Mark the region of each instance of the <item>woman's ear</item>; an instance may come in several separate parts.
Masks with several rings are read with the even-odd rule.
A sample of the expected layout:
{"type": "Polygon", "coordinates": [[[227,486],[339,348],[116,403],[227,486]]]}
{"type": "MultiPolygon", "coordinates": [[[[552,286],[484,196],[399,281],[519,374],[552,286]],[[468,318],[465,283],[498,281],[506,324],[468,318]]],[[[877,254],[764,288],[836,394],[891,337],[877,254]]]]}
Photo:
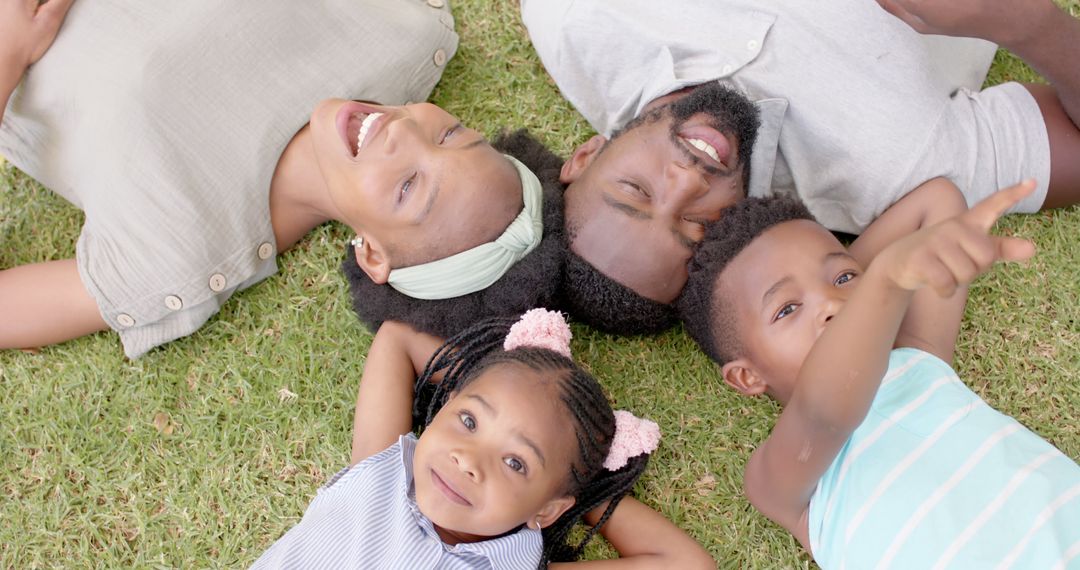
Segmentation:
{"type": "Polygon", "coordinates": [[[356,263],[374,283],[382,285],[387,283],[389,273],[391,269],[389,260],[384,249],[379,242],[365,235],[361,243],[354,246],[356,263]]]}
{"type": "Polygon", "coordinates": [[[553,524],[564,513],[576,503],[576,499],[573,496],[568,495],[551,500],[545,504],[538,513],[527,522],[527,526],[531,526],[538,520],[541,527],[547,527],[553,524]]]}
{"type": "Polygon", "coordinates": [[[577,147],[571,157],[564,163],[560,172],[560,181],[565,184],[573,183],[592,162],[598,154],[600,149],[606,144],[607,139],[600,135],[595,135],[583,144],[577,147]]]}
{"type": "Polygon", "coordinates": [[[768,386],[766,382],[758,374],[750,361],[745,358],[738,358],[725,364],[720,369],[725,382],[739,393],[750,396],[756,396],[765,392],[768,386]]]}

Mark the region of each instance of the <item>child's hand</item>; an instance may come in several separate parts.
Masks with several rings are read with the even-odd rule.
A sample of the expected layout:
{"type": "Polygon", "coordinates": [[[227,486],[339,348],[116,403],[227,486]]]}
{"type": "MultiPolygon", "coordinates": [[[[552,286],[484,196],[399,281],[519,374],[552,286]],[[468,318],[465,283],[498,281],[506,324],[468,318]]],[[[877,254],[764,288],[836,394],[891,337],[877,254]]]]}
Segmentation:
{"type": "Polygon", "coordinates": [[[900,288],[914,291],[927,285],[944,297],[951,296],[958,287],[968,284],[976,277],[986,271],[997,261],[1016,261],[1028,259],[1034,254],[1034,244],[1024,239],[989,235],[989,231],[1002,214],[1033,191],[1035,184],[1030,180],[997,192],[979,203],[961,215],[915,233],[889,246],[874,261],[873,265],[881,264],[888,278],[900,288]]]}
{"type": "Polygon", "coordinates": [[[36,0],[0,0],[0,64],[11,68],[21,76],[25,69],[40,59],[51,45],[71,5],[74,0],[50,0],[42,5],[36,0]]]}

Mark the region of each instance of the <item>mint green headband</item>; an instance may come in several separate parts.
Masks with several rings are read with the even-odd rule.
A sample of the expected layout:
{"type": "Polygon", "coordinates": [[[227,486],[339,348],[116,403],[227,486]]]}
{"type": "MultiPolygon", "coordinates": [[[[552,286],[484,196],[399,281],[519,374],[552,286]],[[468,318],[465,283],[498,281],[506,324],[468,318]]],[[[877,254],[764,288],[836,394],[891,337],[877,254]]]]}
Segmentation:
{"type": "Polygon", "coordinates": [[[391,270],[388,277],[389,286],[408,296],[419,299],[434,300],[453,298],[485,289],[499,279],[514,265],[534,249],[541,241],[543,232],[542,215],[543,194],[540,181],[531,170],[512,156],[504,155],[517,169],[522,184],[524,208],[498,239],[445,258],[423,264],[391,270]]]}

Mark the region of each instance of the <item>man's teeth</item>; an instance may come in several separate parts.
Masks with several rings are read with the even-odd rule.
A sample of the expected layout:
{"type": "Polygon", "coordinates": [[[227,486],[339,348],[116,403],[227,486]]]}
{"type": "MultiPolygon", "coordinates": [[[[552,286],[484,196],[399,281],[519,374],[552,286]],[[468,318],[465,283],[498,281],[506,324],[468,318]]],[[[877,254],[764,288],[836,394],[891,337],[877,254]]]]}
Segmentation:
{"type": "Polygon", "coordinates": [[[719,155],[713,146],[700,139],[692,138],[694,139],[685,139],[689,144],[702,151],[718,162],[720,162],[719,155]]]}
{"type": "Polygon", "coordinates": [[[357,149],[359,150],[362,146],[370,127],[377,119],[383,115],[383,113],[373,112],[365,117],[362,121],[357,140],[357,149]]]}

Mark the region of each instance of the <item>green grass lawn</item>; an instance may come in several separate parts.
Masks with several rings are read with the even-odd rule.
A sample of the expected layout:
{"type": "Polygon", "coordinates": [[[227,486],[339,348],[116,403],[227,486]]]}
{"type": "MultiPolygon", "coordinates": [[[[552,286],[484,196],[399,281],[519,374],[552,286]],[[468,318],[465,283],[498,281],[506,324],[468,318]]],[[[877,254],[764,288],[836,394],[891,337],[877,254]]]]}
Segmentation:
{"type": "MultiPolygon", "coordinates": [[[[348,462],[352,413],[358,381],[371,338],[352,313],[338,265],[348,236],[343,226],[325,226],[280,259],[281,272],[235,297],[198,333],[160,348],[136,361],[126,360],[115,333],[103,333],[34,352],[0,351],[0,561],[0,567],[230,567],[247,565],[298,519],[319,485],[348,462]]],[[[787,533],[755,512],[740,493],[742,467],[755,445],[767,435],[778,410],[770,401],[739,398],[719,381],[715,370],[680,330],[652,338],[616,338],[575,326],[574,353],[603,381],[616,404],[658,421],[666,435],[637,493],[701,541],[723,566],[745,568],[808,567],[811,560],[787,533]]],[[[1040,254],[1029,265],[1000,267],[974,284],[958,348],[957,368],[966,382],[996,408],[1015,417],[1074,458],[1080,457],[1080,312],[1080,208],[1005,219],[1001,230],[1034,239],[1040,254]]],[[[504,126],[527,127],[563,154],[593,133],[560,94],[542,68],[519,21],[516,1],[458,0],[454,7],[462,42],[433,100],[489,135],[504,126]]],[[[73,255],[82,213],[7,165],[0,168],[0,267],[73,255]]],[[[992,69],[990,83],[1036,78],[1023,64],[1003,52],[992,69]]],[[[1080,0],[1063,1],[1077,15],[1080,0]]],[[[604,556],[603,547],[595,547],[590,556],[604,556]]]]}

